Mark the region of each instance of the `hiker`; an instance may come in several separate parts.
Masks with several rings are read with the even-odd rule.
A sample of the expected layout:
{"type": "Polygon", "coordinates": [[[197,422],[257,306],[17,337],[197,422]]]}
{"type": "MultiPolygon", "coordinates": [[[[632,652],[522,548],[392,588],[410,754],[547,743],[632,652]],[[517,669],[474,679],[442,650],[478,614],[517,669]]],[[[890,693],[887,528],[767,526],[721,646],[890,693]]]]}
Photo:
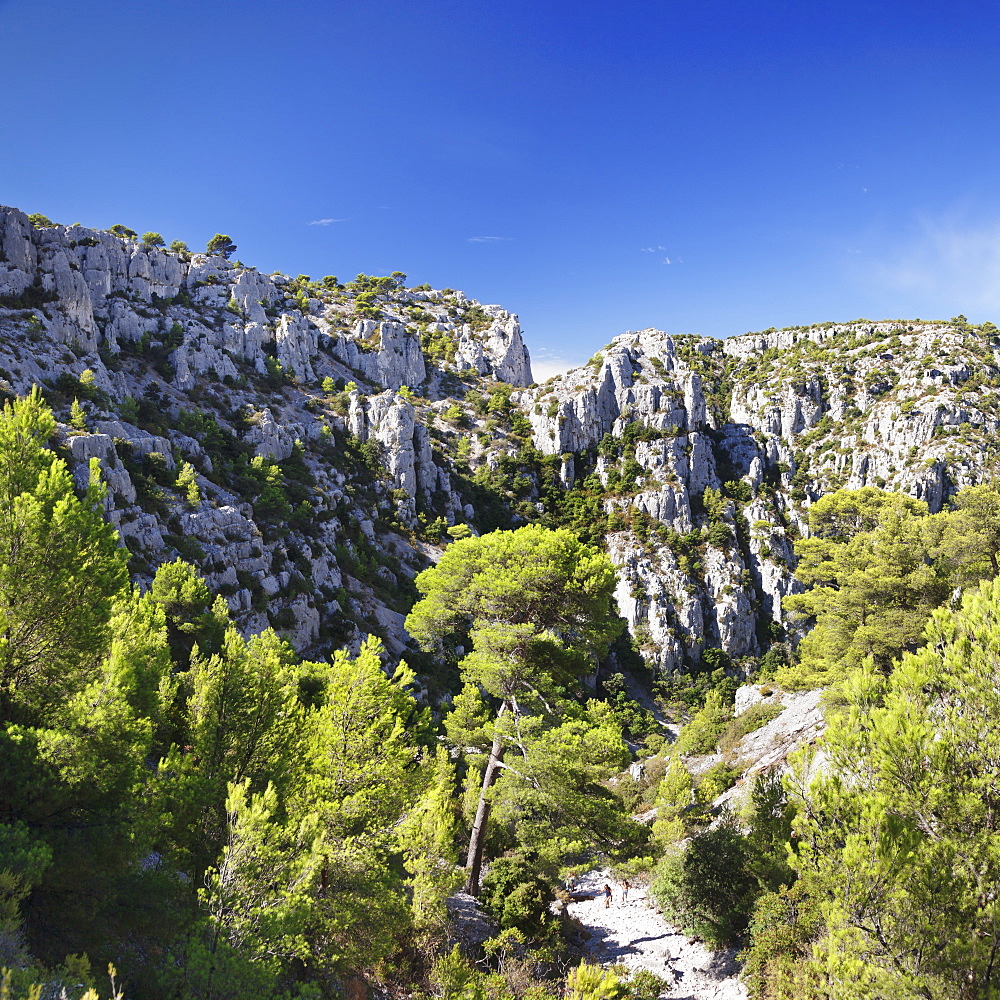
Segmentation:
{"type": "Polygon", "coordinates": [[[627,903],[628,899],[628,892],[630,888],[630,884],[627,879],[623,880],[622,887],[622,904],[627,903]]]}
{"type": "Polygon", "coordinates": [[[605,898],[605,904],[606,908],[610,907],[612,899],[612,890],[609,884],[605,884],[603,891],[605,898]]]}

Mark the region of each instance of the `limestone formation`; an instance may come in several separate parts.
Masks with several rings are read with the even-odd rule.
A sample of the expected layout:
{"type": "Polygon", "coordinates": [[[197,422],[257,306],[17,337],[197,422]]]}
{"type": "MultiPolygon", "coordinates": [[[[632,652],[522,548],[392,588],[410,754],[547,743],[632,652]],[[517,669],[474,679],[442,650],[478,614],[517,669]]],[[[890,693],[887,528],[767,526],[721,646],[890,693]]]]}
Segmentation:
{"type": "Polygon", "coordinates": [[[955,490],[993,474],[1000,414],[1000,339],[991,324],[862,321],[741,335],[724,341],[646,330],[621,334],[580,368],[535,386],[517,315],[451,291],[381,287],[373,301],[357,299],[357,287],[261,272],[218,256],[176,253],[80,226],[34,228],[17,209],[0,208],[0,389],[11,395],[42,384],[63,422],[75,397],[85,400],[88,432],[67,431],[66,443],[81,486],[95,457],[108,484],[107,514],[132,552],[135,577],[145,583],[160,562],[183,554],[225,595],[247,631],[275,621],[300,648],[327,651],[373,630],[399,651],[406,643],[401,623],[412,597],[402,585],[439,553],[447,528],[461,522],[476,532],[567,517],[550,492],[594,503],[594,538],[604,544],[618,570],[617,602],[643,655],[662,673],[695,668],[706,648],[724,649],[738,670],[780,639],[794,640],[781,601],[796,590],[794,540],[805,532],[808,506],[829,489],[869,485],[905,490],[939,510],[955,490]],[[180,461],[194,465],[202,501],[194,510],[174,486],[180,461]]]}

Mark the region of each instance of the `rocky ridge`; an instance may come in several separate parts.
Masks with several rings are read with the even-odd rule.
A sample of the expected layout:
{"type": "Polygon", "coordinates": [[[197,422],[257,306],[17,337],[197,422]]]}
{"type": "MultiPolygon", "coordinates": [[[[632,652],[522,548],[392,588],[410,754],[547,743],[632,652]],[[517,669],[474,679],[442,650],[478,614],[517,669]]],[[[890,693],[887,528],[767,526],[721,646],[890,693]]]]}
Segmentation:
{"type": "Polygon", "coordinates": [[[40,384],[62,423],[64,444],[82,479],[88,459],[99,458],[108,487],[107,512],[131,551],[136,579],[148,580],[156,565],[180,555],[191,560],[228,601],[248,632],[273,623],[303,651],[323,652],[374,631],[398,654],[407,645],[401,622],[413,598],[411,579],[453,534],[510,527],[532,520],[571,526],[605,546],[619,570],[618,603],[639,649],[659,673],[698,668],[706,649],[722,649],[735,664],[761,657],[788,636],[780,601],[795,589],[793,544],[812,500],[839,486],[875,485],[906,490],[938,510],[954,490],[993,474],[1000,403],[997,330],[989,324],[860,321],[738,336],[722,341],[647,330],[623,334],[582,367],[535,386],[516,315],[457,293],[361,275],[353,282],[265,274],[224,257],[172,252],[83,226],[34,226],[15,208],[0,208],[0,389],[12,395],[40,384]],[[176,481],[186,462],[195,472],[198,502],[185,498],[176,481]],[[75,397],[86,410],[85,427],[69,425],[75,397]]]}

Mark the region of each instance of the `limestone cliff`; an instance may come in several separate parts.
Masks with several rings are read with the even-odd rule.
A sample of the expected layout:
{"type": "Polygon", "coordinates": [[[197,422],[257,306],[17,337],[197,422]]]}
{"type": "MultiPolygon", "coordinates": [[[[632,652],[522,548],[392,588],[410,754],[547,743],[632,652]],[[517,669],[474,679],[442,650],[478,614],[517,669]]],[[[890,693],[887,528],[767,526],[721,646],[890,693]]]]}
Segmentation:
{"type": "Polygon", "coordinates": [[[786,633],[780,601],[795,588],[793,540],[804,530],[807,505],[831,488],[869,484],[907,490],[938,509],[955,489],[993,474],[1000,403],[997,332],[988,324],[859,321],[712,340],[647,330],[620,335],[582,368],[535,386],[516,315],[456,293],[361,276],[351,283],[264,274],[223,257],[173,252],[82,226],[35,226],[17,209],[0,208],[0,389],[11,395],[40,384],[62,424],[65,444],[81,476],[90,457],[99,457],[108,487],[107,515],[119,528],[139,581],[177,554],[190,559],[228,601],[248,631],[273,623],[302,650],[321,653],[372,631],[399,653],[407,643],[401,622],[414,597],[411,579],[438,552],[456,523],[478,532],[532,521],[569,526],[606,547],[619,570],[618,601],[640,650],[662,672],[693,667],[706,647],[723,649],[735,661],[760,656],[786,633]],[[195,468],[201,499],[193,504],[176,486],[184,462],[195,468]],[[68,426],[73,398],[84,401],[87,427],[68,426]]]}

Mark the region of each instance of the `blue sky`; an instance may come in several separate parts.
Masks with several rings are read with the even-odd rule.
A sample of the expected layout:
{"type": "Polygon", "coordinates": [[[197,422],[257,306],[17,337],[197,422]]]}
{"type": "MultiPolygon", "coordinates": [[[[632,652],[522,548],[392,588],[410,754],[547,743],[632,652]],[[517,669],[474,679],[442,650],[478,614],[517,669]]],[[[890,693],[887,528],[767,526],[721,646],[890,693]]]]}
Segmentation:
{"type": "Polygon", "coordinates": [[[1000,319],[1000,11],[994,3],[623,0],[619,2],[344,2],[0,0],[0,201],[65,222],[152,229],[199,247],[218,230],[236,239],[239,259],[265,269],[313,275],[406,272],[412,281],[452,287],[519,312],[538,375],[585,359],[620,331],[645,327],[718,336],[814,321],[893,317],[1000,319]]]}

